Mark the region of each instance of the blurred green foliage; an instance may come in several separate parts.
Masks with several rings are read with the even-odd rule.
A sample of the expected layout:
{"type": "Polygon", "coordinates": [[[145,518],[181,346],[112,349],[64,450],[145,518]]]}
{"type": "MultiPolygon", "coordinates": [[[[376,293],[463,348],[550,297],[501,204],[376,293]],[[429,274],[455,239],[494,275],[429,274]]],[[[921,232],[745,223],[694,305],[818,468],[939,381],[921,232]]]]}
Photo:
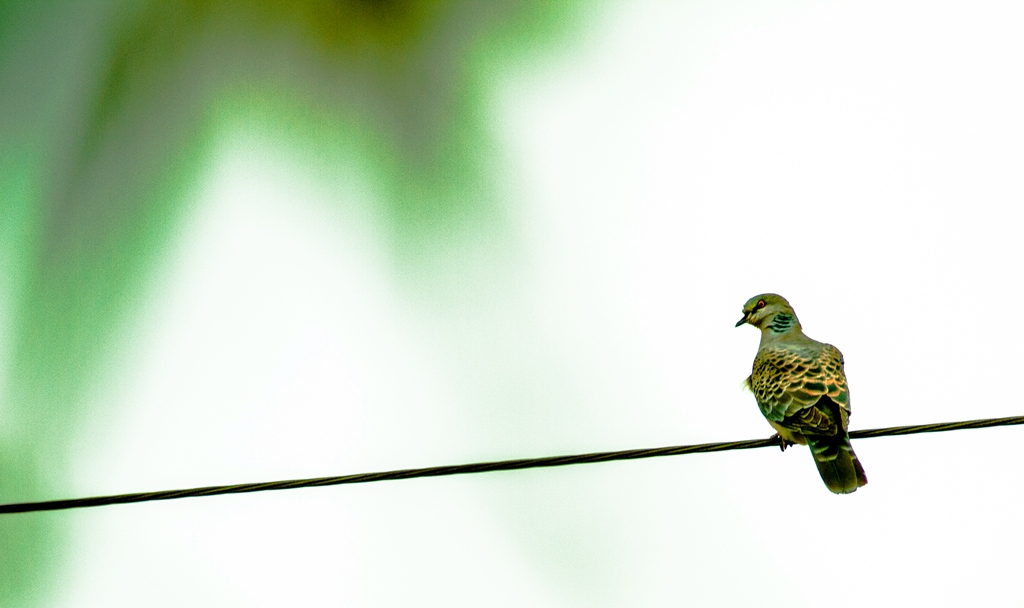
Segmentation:
{"type": "MultiPolygon", "coordinates": [[[[521,0],[300,0],[296,1],[184,0],[179,2],[98,0],[72,4],[39,1],[4,3],[0,11],[0,265],[0,347],[3,376],[0,422],[0,502],[54,498],[67,481],[68,445],[78,423],[95,413],[83,410],[83,395],[109,350],[119,348],[114,335],[136,309],[148,280],[187,214],[219,136],[240,125],[255,128],[329,164],[356,163],[376,187],[390,231],[395,266],[413,282],[428,251],[473,230],[501,230],[501,208],[496,204],[491,168],[499,160],[486,123],[487,92],[506,68],[544,55],[577,28],[583,5],[575,1],[521,0]]],[[[31,605],[59,569],[67,535],[59,513],[0,518],[0,605],[31,605]]]]}

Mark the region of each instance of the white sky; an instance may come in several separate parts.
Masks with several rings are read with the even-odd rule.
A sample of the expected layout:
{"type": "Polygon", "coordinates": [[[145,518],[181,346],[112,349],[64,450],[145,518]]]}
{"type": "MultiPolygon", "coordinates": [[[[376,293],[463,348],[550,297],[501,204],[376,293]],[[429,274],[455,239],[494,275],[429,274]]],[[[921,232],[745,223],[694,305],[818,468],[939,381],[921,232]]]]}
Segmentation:
{"type": "MultiPolygon", "coordinates": [[[[1004,393],[1019,372],[1020,222],[1024,128],[1024,6],[1010,2],[794,2],[771,11],[742,3],[616,2],[560,60],[522,68],[495,84],[492,112],[514,257],[489,252],[487,241],[466,245],[466,258],[435,268],[444,290],[429,306],[395,278],[370,182],[351,171],[328,181],[288,151],[246,133],[227,140],[146,312],[92,398],[99,410],[124,414],[82,431],[73,489],[81,495],[338,474],[493,459],[763,437],[772,432],[741,387],[756,350],[757,331],[732,328],[747,297],[777,291],[792,301],[809,335],[836,344],[846,355],[855,429],[1020,414],[1020,399],[1004,393]]],[[[67,513],[74,529],[73,566],[54,605],[146,606],[416,606],[941,605],[1022,605],[1018,568],[1024,531],[1018,479],[1022,430],[1012,428],[854,442],[871,483],[853,496],[832,496],[823,486],[805,449],[749,451],[522,472],[157,503],[67,513]]]]}

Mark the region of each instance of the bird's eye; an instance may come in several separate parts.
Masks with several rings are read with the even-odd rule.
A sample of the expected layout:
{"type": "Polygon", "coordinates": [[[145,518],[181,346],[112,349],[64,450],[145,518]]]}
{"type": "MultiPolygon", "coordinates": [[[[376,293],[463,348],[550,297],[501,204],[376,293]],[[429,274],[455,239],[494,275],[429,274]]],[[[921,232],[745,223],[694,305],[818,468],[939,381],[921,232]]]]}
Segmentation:
{"type": "Polygon", "coordinates": [[[759,300],[756,305],[756,308],[759,309],[763,308],[767,305],[766,304],[764,300],[759,300]]]}

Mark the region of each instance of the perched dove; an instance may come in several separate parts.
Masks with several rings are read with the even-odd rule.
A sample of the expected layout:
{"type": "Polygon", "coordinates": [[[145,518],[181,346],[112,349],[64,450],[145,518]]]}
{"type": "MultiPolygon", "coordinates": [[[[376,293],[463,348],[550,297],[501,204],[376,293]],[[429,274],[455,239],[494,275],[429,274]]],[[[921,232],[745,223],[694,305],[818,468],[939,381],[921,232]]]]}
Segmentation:
{"type": "Polygon", "coordinates": [[[808,445],[824,483],[832,493],[851,493],[868,482],[864,471],[852,447],[847,429],[850,412],[850,402],[842,354],[834,346],[813,340],[804,334],[800,323],[788,301],[776,294],[762,294],[749,299],[743,307],[744,316],[736,325],[750,324],[761,330],[761,341],[753,365],[753,372],[745,383],[755,395],[760,410],[781,439],[783,449],[794,443],[808,445]]]}

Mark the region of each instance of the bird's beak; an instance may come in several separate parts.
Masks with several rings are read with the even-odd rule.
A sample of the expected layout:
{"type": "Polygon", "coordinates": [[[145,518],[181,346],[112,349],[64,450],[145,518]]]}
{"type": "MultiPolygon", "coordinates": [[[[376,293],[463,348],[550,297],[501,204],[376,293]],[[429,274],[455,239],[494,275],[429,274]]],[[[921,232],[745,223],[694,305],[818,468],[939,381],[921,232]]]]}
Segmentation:
{"type": "Polygon", "coordinates": [[[745,314],[744,317],[739,320],[735,325],[735,327],[738,327],[746,323],[748,319],[748,315],[745,314]]]}

